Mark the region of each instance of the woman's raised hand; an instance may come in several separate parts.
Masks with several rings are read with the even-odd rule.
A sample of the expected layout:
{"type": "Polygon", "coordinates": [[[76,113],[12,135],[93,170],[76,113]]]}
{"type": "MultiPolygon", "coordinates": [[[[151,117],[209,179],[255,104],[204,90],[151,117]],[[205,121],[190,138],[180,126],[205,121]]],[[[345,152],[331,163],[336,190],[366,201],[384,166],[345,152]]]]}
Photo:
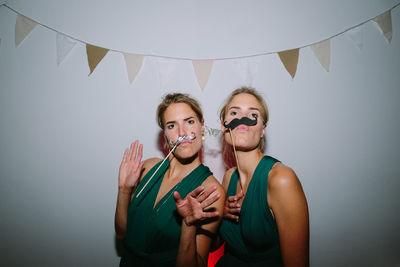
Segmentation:
{"type": "Polygon", "coordinates": [[[143,162],[141,161],[143,152],[143,145],[139,143],[138,139],[131,144],[130,147],[125,150],[121,164],[119,170],[119,190],[130,192],[136,183],[140,176],[142,167],[143,167],[143,162]]]}
{"type": "Polygon", "coordinates": [[[208,188],[204,189],[204,186],[200,186],[196,188],[196,189],[189,193],[187,195],[184,199],[181,199],[180,195],[176,190],[174,193],[174,197],[178,213],[183,217],[184,222],[188,225],[192,225],[205,219],[210,218],[217,217],[219,212],[209,207],[221,197],[219,193],[212,195],[212,193],[216,191],[217,187],[216,186],[212,186],[208,188]]]}
{"type": "Polygon", "coordinates": [[[241,206],[239,202],[239,201],[244,195],[242,189],[240,192],[233,196],[228,197],[225,202],[224,211],[224,219],[228,219],[236,221],[240,220],[239,219],[240,212],[241,206]]]}

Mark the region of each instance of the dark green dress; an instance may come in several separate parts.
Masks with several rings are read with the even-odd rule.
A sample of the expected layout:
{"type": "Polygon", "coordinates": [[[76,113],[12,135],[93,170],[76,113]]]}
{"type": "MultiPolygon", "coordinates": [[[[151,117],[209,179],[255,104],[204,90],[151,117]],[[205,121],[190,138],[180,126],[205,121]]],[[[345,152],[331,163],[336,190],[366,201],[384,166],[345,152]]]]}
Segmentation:
{"type": "MultiPolygon", "coordinates": [[[[271,168],[278,160],[268,156],[264,156],[257,166],[250,182],[244,199],[242,204],[239,222],[237,223],[230,220],[224,220],[220,228],[220,234],[226,242],[225,247],[225,253],[218,262],[216,266],[279,266],[283,266],[280,248],[278,232],[276,223],[269,209],[267,201],[267,189],[268,175],[271,168]]],[[[226,197],[236,195],[237,191],[238,175],[237,169],[231,177],[227,192],[226,197]]]]}
{"type": "Polygon", "coordinates": [[[173,191],[178,191],[182,199],[189,193],[202,184],[204,180],[212,174],[208,167],[201,164],[174,187],[153,207],[163,178],[169,166],[169,160],[167,159],[140,195],[138,198],[137,194],[162,162],[157,163],[145,176],[137,189],[128,209],[127,226],[127,233],[124,242],[126,250],[121,259],[120,266],[175,266],[176,259],[179,245],[181,230],[181,218],[178,214],[173,196],[173,191]]]}

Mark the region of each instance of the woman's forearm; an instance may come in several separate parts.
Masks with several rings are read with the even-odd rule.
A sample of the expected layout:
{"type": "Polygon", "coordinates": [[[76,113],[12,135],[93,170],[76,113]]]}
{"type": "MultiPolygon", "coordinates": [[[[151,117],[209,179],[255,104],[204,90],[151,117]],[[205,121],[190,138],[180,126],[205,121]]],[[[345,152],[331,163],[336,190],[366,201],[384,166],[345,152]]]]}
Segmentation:
{"type": "Polygon", "coordinates": [[[115,216],[115,227],[116,235],[117,239],[122,239],[124,238],[126,234],[127,218],[128,209],[131,198],[131,194],[132,190],[127,190],[119,189],[118,193],[116,209],[115,216]]]}
{"type": "Polygon", "coordinates": [[[182,222],[181,235],[176,264],[177,267],[186,266],[206,266],[205,260],[200,257],[197,253],[196,236],[197,227],[194,225],[187,225],[183,220],[182,222]]]}

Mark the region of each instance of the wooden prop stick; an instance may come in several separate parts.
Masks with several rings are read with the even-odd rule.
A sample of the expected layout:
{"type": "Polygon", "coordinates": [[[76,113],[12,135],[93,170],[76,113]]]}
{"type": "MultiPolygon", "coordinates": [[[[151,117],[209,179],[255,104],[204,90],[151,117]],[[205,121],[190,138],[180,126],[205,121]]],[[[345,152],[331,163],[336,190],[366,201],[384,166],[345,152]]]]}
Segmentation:
{"type": "Polygon", "coordinates": [[[229,130],[233,146],[235,158],[239,174],[239,181],[241,188],[244,194],[244,186],[240,176],[240,168],[238,159],[237,154],[235,147],[234,139],[232,133],[231,129],[229,127],[229,130]]]}
{"type": "Polygon", "coordinates": [[[174,150],[180,143],[181,142],[176,142],[176,144],[174,146],[168,154],[164,159],[161,164],[160,164],[156,170],[145,184],[143,187],[136,196],[136,198],[138,198],[143,190],[144,190],[147,185],[155,175],[160,168],[164,163],[166,160],[174,150]]]}

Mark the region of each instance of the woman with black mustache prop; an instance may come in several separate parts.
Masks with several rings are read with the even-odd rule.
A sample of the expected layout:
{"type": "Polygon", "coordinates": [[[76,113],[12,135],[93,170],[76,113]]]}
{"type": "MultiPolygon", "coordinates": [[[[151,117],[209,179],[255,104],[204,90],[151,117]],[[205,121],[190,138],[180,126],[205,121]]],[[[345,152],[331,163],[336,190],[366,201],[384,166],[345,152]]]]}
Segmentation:
{"type": "Polygon", "coordinates": [[[265,143],[264,137],[268,116],[268,110],[265,102],[258,92],[251,88],[242,87],[233,91],[220,112],[220,117],[222,124],[223,141],[227,146],[231,146],[236,162],[236,167],[229,169],[225,174],[223,181],[223,186],[226,192],[226,198],[224,212],[224,219],[219,230],[220,236],[225,243],[225,253],[215,266],[293,266],[300,267],[309,265],[309,227],[307,202],[299,180],[293,170],[274,158],[264,155],[265,143]]]}

